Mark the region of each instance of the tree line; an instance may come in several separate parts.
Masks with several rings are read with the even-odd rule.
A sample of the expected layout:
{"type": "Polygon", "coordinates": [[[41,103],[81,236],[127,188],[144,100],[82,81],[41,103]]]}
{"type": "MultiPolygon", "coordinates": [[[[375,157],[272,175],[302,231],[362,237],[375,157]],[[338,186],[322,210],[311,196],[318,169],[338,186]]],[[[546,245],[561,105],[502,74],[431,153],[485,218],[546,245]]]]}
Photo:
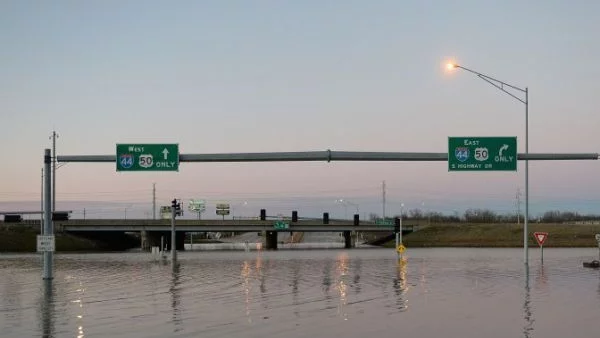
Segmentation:
{"type": "MultiPolygon", "coordinates": [[[[523,222],[524,215],[515,213],[507,214],[503,214],[487,209],[476,209],[472,208],[468,209],[462,214],[455,212],[451,214],[446,214],[439,212],[431,211],[425,212],[418,208],[403,211],[402,220],[425,220],[431,223],[454,223],[458,222],[477,223],[516,223],[523,222]]],[[[577,212],[553,210],[544,212],[541,216],[529,217],[529,222],[558,223],[581,221],[600,221],[600,215],[590,214],[581,214],[577,212]]],[[[370,213],[368,218],[373,221],[381,216],[374,213],[370,213]]],[[[393,217],[401,217],[401,215],[394,215],[393,217]]]]}

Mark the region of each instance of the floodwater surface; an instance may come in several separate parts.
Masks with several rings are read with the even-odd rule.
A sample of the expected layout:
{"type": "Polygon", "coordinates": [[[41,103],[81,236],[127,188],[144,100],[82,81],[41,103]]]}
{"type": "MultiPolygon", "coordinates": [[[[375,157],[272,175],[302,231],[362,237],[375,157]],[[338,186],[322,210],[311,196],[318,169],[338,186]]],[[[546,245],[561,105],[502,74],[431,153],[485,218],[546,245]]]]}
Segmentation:
{"type": "Polygon", "coordinates": [[[287,337],[487,337],[552,337],[587,338],[600,336],[600,270],[582,268],[582,262],[597,258],[597,249],[545,249],[543,265],[537,249],[531,249],[529,269],[524,268],[522,249],[409,249],[401,261],[392,249],[313,250],[181,252],[175,267],[169,261],[157,261],[148,253],[56,254],[54,260],[54,279],[48,284],[41,279],[41,256],[0,254],[0,337],[287,337]]]}

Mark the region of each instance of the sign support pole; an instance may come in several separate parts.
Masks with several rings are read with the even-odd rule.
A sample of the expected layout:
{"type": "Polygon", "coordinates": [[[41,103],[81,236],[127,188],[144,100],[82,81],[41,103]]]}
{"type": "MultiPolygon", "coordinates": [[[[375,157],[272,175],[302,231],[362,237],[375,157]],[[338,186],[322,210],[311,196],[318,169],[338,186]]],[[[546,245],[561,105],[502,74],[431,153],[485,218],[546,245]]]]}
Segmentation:
{"type": "MultiPolygon", "coordinates": [[[[53,222],[51,212],[52,207],[51,198],[51,179],[52,175],[51,166],[51,156],[50,149],[45,149],[44,158],[44,170],[46,174],[44,178],[44,230],[43,234],[46,236],[53,236],[53,222]]],[[[43,271],[42,278],[45,280],[49,280],[53,279],[53,252],[49,251],[43,251],[43,271]]]]}
{"type": "Polygon", "coordinates": [[[400,257],[400,253],[398,249],[399,245],[399,232],[396,232],[395,241],[395,247],[397,252],[398,260],[400,257]]]}

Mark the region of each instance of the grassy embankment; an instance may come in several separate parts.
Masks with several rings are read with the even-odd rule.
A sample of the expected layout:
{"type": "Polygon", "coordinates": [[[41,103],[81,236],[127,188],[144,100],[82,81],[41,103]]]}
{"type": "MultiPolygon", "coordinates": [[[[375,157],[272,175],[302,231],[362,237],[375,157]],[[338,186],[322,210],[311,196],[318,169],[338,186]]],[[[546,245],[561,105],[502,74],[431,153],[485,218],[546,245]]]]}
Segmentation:
{"type": "MultiPolygon", "coordinates": [[[[35,252],[36,250],[38,230],[28,227],[0,227],[0,252],[35,252]]],[[[96,251],[102,249],[99,245],[93,241],[66,234],[55,234],[55,239],[56,251],[96,251]]]]}
{"type": "MultiPolygon", "coordinates": [[[[514,224],[431,224],[433,225],[420,227],[418,231],[404,236],[403,242],[406,247],[521,247],[523,243],[523,226],[514,224]]],[[[593,235],[600,233],[600,225],[546,224],[530,223],[528,241],[530,246],[537,246],[532,233],[538,231],[550,233],[544,247],[595,247],[597,243],[593,235]]],[[[36,252],[36,237],[38,233],[36,229],[25,227],[0,227],[0,252],[36,252]]],[[[73,251],[91,251],[108,250],[102,243],[66,234],[56,234],[56,250],[60,252],[73,251]]],[[[303,233],[295,233],[294,243],[301,241],[303,233]]],[[[395,243],[393,240],[386,243],[385,247],[393,247],[395,243]]]]}
{"type": "MultiPolygon", "coordinates": [[[[414,232],[403,237],[403,244],[408,247],[523,247],[523,225],[506,224],[433,224],[429,226],[425,226],[414,232]]],[[[593,247],[597,245],[594,235],[600,233],[600,224],[590,225],[529,223],[528,230],[528,244],[533,247],[538,245],[533,236],[533,232],[545,232],[550,233],[543,247],[593,247]]],[[[386,242],[385,247],[394,247],[395,241],[386,242]]]]}

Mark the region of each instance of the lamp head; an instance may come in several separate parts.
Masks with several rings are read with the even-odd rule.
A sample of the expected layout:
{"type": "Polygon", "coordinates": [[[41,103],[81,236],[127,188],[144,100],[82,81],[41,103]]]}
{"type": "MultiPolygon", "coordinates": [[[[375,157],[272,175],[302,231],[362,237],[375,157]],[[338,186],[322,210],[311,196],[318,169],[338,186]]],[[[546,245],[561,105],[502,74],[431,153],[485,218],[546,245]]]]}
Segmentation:
{"type": "Polygon", "coordinates": [[[446,64],[446,68],[449,72],[450,71],[454,69],[459,67],[459,65],[453,62],[449,62],[446,64]]]}

